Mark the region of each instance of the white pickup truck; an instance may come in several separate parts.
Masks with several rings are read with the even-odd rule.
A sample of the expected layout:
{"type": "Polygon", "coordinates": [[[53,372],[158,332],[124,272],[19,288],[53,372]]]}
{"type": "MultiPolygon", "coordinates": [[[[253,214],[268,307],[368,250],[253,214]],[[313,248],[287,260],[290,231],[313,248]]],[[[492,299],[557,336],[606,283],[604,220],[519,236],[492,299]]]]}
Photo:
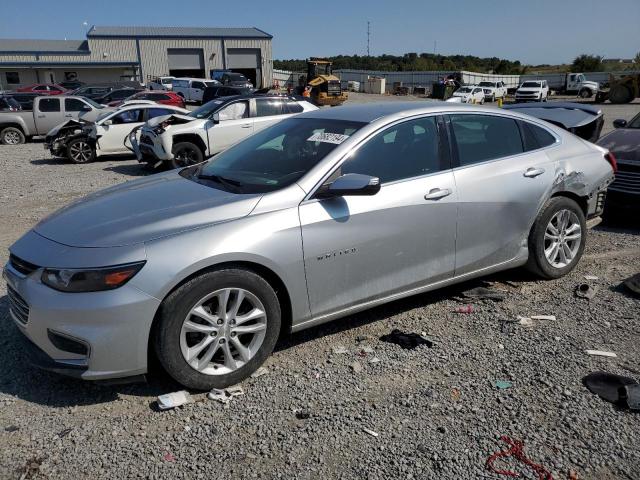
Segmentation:
{"type": "Polygon", "coordinates": [[[477,86],[483,88],[484,92],[485,100],[492,102],[499,98],[504,100],[507,94],[507,88],[503,81],[480,81],[477,86]]]}
{"type": "Polygon", "coordinates": [[[33,137],[46,135],[51,129],[62,123],[71,119],[82,119],[93,122],[101,113],[111,110],[84,97],[59,95],[57,96],[43,96],[35,98],[32,110],[26,110],[0,113],[0,142],[4,145],[13,145],[20,144],[33,137]]]}
{"type": "Polygon", "coordinates": [[[203,98],[203,94],[206,87],[220,85],[220,82],[213,80],[190,78],[176,78],[172,80],[172,90],[183,98],[186,104],[188,102],[197,103],[201,102],[203,98]]]}

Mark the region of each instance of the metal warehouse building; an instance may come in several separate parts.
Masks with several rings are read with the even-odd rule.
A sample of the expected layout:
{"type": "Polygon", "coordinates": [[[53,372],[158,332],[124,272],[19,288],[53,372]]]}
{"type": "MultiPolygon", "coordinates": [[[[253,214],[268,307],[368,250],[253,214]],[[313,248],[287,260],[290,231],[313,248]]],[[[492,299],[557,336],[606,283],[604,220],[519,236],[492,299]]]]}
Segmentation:
{"type": "Polygon", "coordinates": [[[272,84],[272,36],[257,28],[156,27],[93,26],[87,33],[87,40],[46,40],[0,39],[0,89],[12,89],[38,82],[49,83],[78,80],[89,83],[124,80],[136,80],[145,81],[152,77],[166,75],[209,78],[212,69],[230,69],[244,74],[258,87],[272,84]]]}

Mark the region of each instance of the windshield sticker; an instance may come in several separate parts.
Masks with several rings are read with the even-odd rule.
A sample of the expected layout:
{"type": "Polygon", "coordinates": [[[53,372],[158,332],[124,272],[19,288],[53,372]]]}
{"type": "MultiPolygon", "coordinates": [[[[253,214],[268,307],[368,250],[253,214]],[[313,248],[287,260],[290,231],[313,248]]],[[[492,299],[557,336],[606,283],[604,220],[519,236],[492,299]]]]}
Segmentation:
{"type": "Polygon", "coordinates": [[[317,132],[307,139],[307,141],[312,142],[321,142],[335,144],[342,144],[345,140],[349,138],[349,135],[340,134],[336,133],[329,133],[317,132]]]}

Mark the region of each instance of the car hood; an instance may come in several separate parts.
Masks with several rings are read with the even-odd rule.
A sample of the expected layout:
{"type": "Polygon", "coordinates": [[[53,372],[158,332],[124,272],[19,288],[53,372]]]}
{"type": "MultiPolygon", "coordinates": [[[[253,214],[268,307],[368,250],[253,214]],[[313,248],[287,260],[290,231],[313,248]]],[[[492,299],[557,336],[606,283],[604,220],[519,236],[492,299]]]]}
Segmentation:
{"type": "Polygon", "coordinates": [[[200,227],[244,217],[250,213],[262,196],[258,194],[248,195],[234,194],[197,183],[182,177],[178,170],[154,175],[96,192],[59,210],[43,220],[34,228],[35,232],[58,243],[76,247],[112,247],[136,244],[200,227]]]}
{"type": "Polygon", "coordinates": [[[145,128],[153,128],[166,121],[170,124],[178,124],[191,122],[199,119],[183,114],[176,113],[176,114],[165,115],[152,118],[145,123],[145,128]]]}
{"type": "Polygon", "coordinates": [[[621,128],[615,130],[604,136],[596,144],[611,151],[618,160],[628,160],[640,162],[640,129],[626,128],[621,128]]]}

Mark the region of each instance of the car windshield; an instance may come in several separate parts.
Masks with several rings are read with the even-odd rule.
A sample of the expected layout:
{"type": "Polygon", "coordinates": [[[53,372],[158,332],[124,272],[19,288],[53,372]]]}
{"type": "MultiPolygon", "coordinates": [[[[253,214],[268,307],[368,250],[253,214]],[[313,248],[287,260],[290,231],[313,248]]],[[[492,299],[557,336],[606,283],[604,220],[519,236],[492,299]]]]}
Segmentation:
{"type": "Polygon", "coordinates": [[[484,87],[493,87],[496,85],[492,82],[482,81],[484,82],[479,82],[479,84],[477,85],[484,87]]]}
{"type": "Polygon", "coordinates": [[[521,87],[526,88],[536,88],[541,87],[541,83],[539,82],[524,82],[521,86],[521,87]]]}
{"type": "Polygon", "coordinates": [[[247,79],[241,74],[235,73],[231,73],[227,76],[232,80],[244,81],[247,79]]]}
{"type": "Polygon", "coordinates": [[[472,91],[471,88],[463,87],[458,90],[458,92],[463,93],[470,93],[472,91]]]}
{"type": "Polygon", "coordinates": [[[165,79],[161,79],[161,83],[164,84],[171,84],[172,80],[173,79],[167,78],[163,78],[165,79]]]}
{"type": "Polygon", "coordinates": [[[277,190],[292,184],[302,177],[339,145],[365,124],[360,122],[342,121],[327,119],[290,118],[280,122],[257,133],[201,165],[185,169],[180,173],[186,178],[234,193],[264,193],[277,190]]]}
{"type": "Polygon", "coordinates": [[[213,81],[206,81],[208,82],[204,82],[206,86],[211,87],[218,85],[218,83],[213,81]]]}
{"type": "Polygon", "coordinates": [[[219,108],[225,101],[216,99],[208,102],[204,104],[200,107],[193,111],[188,114],[188,116],[193,117],[199,119],[207,118],[211,116],[211,114],[219,108]]]}

